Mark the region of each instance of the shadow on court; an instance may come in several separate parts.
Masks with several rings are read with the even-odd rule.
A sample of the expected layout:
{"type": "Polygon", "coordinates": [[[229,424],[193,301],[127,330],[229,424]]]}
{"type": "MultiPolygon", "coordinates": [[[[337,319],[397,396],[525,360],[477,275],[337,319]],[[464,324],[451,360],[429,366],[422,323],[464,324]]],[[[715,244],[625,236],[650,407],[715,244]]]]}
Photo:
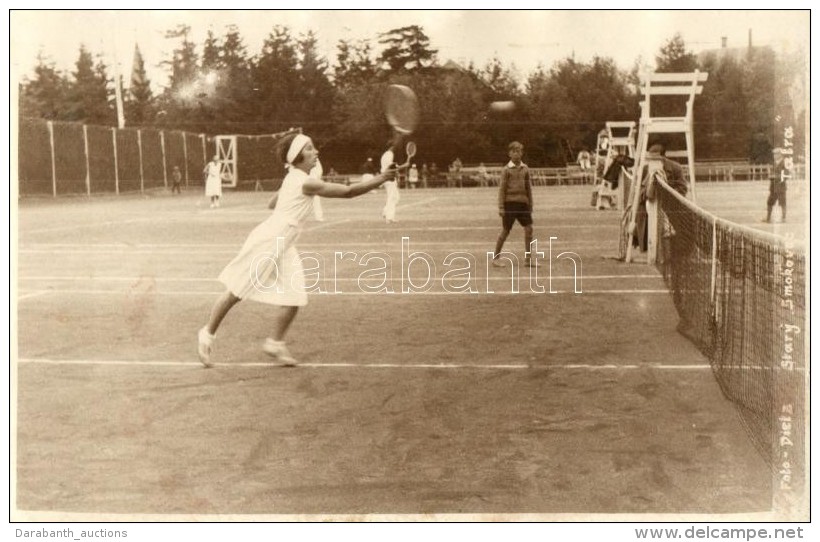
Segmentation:
{"type": "MultiPolygon", "coordinates": [[[[597,212],[588,207],[588,188],[536,188],[536,236],[555,236],[583,259],[583,293],[573,293],[572,267],[565,261],[553,266],[555,294],[533,293],[528,281],[512,294],[508,270],[486,269],[485,251],[491,250],[498,229],[493,189],[403,191],[398,223],[388,227],[377,218],[385,196],[379,192],[350,202],[327,201],[325,224],[309,223],[299,248],[321,254],[328,265],[335,251],[381,252],[400,262],[402,235],[438,263],[436,285],[425,293],[365,294],[357,277],[366,268],[342,261],[336,266],[339,294],[313,295],[290,330],[291,351],[307,365],[296,368],[269,367],[260,347],[269,330],[270,307],[252,303],[239,304],[219,329],[213,369],[205,370],[196,363],[195,336],[221,286],[213,280],[253,226],[265,217],[263,194],[229,194],[222,210],[211,213],[196,206],[194,196],[114,199],[21,205],[18,314],[16,505],[21,514],[38,511],[128,514],[411,514],[452,513],[509,514],[755,514],[772,510],[771,474],[745,434],[732,405],[723,398],[704,357],[675,330],[678,316],[655,268],[616,263],[618,213],[597,212]],[[449,292],[441,285],[445,255],[458,251],[475,255],[475,294],[449,292]]],[[[517,226],[504,248],[521,253],[524,236],[517,226]]],[[[394,264],[389,287],[401,292],[401,268],[394,264]]],[[[410,275],[421,281],[422,271],[412,267],[410,275]]],[[[546,287],[548,268],[538,272],[546,287]]]]}

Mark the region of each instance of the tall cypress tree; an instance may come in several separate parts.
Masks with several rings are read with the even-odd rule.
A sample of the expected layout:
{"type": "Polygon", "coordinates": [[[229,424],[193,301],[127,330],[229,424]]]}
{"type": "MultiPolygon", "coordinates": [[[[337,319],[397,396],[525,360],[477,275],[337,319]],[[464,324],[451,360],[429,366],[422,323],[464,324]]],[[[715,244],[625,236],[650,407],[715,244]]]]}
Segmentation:
{"type": "Polygon", "coordinates": [[[149,79],[146,73],[145,68],[144,60],[140,51],[138,44],[135,45],[130,82],[128,94],[128,101],[126,105],[127,117],[130,123],[139,125],[150,121],[152,116],[152,105],[153,97],[149,79]]]}
{"type": "Polygon", "coordinates": [[[22,87],[20,95],[20,110],[21,116],[43,118],[53,120],[64,118],[65,114],[68,85],[66,78],[57,71],[53,63],[47,60],[43,53],[39,52],[37,56],[37,64],[34,70],[34,79],[25,82],[22,87]]]}
{"type": "Polygon", "coordinates": [[[189,39],[190,27],[186,25],[180,25],[175,28],[166,32],[165,38],[171,40],[181,40],[172,51],[170,60],[165,61],[160,64],[168,67],[170,72],[168,85],[158,101],[158,107],[162,113],[161,118],[163,124],[172,125],[183,129],[200,130],[204,128],[199,121],[199,108],[196,101],[197,90],[194,86],[198,76],[198,57],[194,43],[189,39]]]}
{"type": "Polygon", "coordinates": [[[379,44],[386,45],[379,58],[380,63],[387,65],[390,71],[415,70],[434,65],[438,51],[430,48],[430,41],[428,36],[424,33],[423,28],[417,25],[406,26],[380,34],[379,44]]]}
{"type": "Polygon", "coordinates": [[[372,57],[372,47],[368,41],[362,40],[355,42],[340,40],[337,45],[337,52],[336,65],[334,69],[334,83],[336,87],[341,89],[370,80],[375,76],[377,70],[375,62],[372,57]]]}
{"type": "Polygon", "coordinates": [[[254,63],[253,74],[254,103],[260,119],[268,124],[259,126],[261,131],[276,131],[288,128],[294,119],[292,103],[298,90],[298,79],[297,75],[298,63],[297,45],[287,27],[276,25],[265,40],[260,54],[254,63]]]}
{"type": "Polygon", "coordinates": [[[215,118],[220,119],[226,123],[224,129],[230,132],[253,132],[254,128],[252,116],[254,112],[250,103],[252,99],[251,70],[250,63],[244,43],[238,28],[234,25],[229,25],[220,48],[220,58],[222,70],[216,82],[216,90],[220,111],[215,113],[215,118]]]}
{"type": "Polygon", "coordinates": [[[666,41],[660,50],[659,55],[656,56],[657,72],[662,73],[691,72],[697,68],[697,57],[692,52],[687,50],[686,45],[680,33],[676,33],[673,37],[666,41]]]}
{"type": "Polygon", "coordinates": [[[109,101],[109,95],[108,82],[105,70],[105,66],[100,60],[95,67],[91,53],[81,44],[78,60],[75,65],[77,70],[73,72],[74,80],[69,85],[67,110],[66,115],[67,120],[74,120],[94,124],[112,124],[115,119],[114,112],[109,101]]]}
{"type": "Polygon", "coordinates": [[[298,74],[298,83],[300,91],[300,102],[298,106],[301,123],[311,126],[311,130],[320,137],[329,132],[330,128],[327,124],[327,120],[331,117],[333,107],[334,89],[328,78],[328,67],[326,59],[320,57],[317,48],[318,41],[316,36],[311,30],[297,42],[300,54],[300,68],[298,74]]]}

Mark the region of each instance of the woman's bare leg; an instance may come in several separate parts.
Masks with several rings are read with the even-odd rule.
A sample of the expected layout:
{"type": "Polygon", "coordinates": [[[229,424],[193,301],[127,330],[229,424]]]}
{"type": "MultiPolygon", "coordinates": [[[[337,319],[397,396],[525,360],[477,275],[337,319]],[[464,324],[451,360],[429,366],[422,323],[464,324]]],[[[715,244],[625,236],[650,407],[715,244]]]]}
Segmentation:
{"type": "Polygon", "coordinates": [[[218,328],[224,318],[233,306],[241,300],[229,291],[225,291],[215,303],[211,311],[209,320],[206,326],[207,331],[212,335],[215,335],[218,328]]]}

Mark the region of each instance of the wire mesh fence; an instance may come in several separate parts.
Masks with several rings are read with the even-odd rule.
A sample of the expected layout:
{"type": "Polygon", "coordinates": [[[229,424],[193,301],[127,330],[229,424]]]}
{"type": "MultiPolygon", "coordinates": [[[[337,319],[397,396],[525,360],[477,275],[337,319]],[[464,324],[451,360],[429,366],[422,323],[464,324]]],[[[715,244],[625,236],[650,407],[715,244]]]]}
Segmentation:
{"type": "MultiPolygon", "coordinates": [[[[19,123],[18,178],[20,196],[48,195],[55,196],[138,192],[168,187],[173,184],[173,169],[179,168],[184,186],[204,186],[203,170],[210,158],[217,153],[215,139],[212,135],[150,128],[118,128],[36,119],[22,118],[19,123]]],[[[239,173],[239,188],[255,187],[276,188],[284,175],[284,169],[276,154],[279,137],[275,135],[237,135],[234,160],[239,173]]]]}
{"type": "Polygon", "coordinates": [[[22,118],[19,123],[18,138],[18,178],[20,195],[82,195],[143,191],[166,187],[172,182],[173,167],[179,167],[184,185],[203,185],[202,171],[214,149],[213,139],[209,135],[147,128],[116,128],[75,123],[22,118]]]}

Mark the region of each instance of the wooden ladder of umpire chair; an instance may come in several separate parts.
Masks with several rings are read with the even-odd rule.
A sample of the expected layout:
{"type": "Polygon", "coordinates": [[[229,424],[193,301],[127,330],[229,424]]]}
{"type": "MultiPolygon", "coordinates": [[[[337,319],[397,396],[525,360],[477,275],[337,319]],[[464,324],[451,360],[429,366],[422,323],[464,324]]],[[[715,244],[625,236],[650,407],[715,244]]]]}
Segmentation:
{"type": "MultiPolygon", "coordinates": [[[[599,138],[605,134],[608,139],[607,154],[604,163],[603,173],[608,171],[613,161],[622,151],[627,156],[634,159],[635,155],[635,131],[636,123],[632,121],[608,121],[605,130],[600,133],[599,138]]],[[[617,191],[613,190],[609,182],[603,179],[603,174],[598,179],[598,170],[596,166],[596,173],[595,184],[598,195],[596,205],[597,210],[601,208],[603,198],[610,198],[610,203],[613,196],[617,201],[617,208],[623,212],[626,193],[624,178],[620,179],[617,191]]]]}
{"type": "MultiPolygon", "coordinates": [[[[653,134],[684,134],[686,149],[666,151],[666,158],[686,158],[688,165],[689,188],[688,195],[694,201],[696,196],[693,119],[694,96],[701,94],[703,90],[703,83],[708,79],[708,73],[697,71],[687,73],[653,73],[644,77],[640,87],[644,100],[640,102],[641,110],[637,147],[637,157],[635,163],[629,197],[630,203],[625,210],[628,214],[627,239],[625,262],[632,262],[634,254],[632,239],[635,233],[637,212],[639,207],[642,182],[645,177],[644,172],[648,159],[647,154],[650,138],[653,134]],[[683,116],[669,117],[652,117],[650,108],[652,96],[682,96],[687,98],[683,116]]],[[[654,254],[648,254],[647,263],[655,263],[654,254]]],[[[655,234],[650,230],[650,236],[655,234]]]]}

